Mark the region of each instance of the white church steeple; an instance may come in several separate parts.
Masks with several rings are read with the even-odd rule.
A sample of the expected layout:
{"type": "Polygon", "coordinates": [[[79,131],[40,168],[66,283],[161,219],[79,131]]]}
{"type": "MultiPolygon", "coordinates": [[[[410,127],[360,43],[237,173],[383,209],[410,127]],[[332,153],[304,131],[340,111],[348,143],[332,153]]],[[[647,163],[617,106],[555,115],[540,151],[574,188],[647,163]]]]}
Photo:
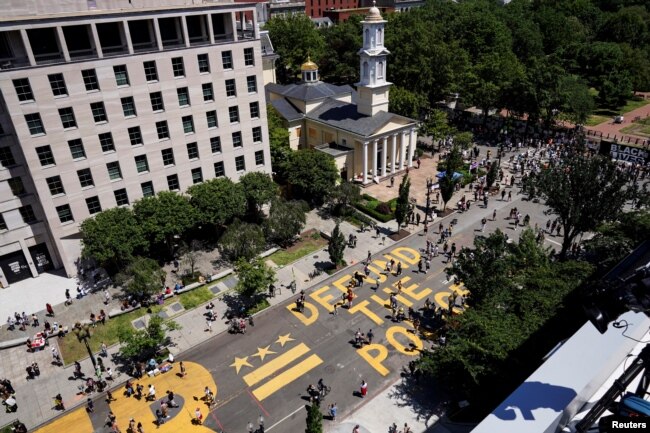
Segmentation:
{"type": "Polygon", "coordinates": [[[386,81],[387,56],[391,53],[384,47],[384,26],[387,21],[383,19],[373,0],[373,5],[361,23],[363,27],[363,46],[358,53],[360,57],[360,81],[356,84],[358,93],[357,109],[359,113],[371,116],[380,111],[388,111],[389,93],[390,83],[386,81]]]}

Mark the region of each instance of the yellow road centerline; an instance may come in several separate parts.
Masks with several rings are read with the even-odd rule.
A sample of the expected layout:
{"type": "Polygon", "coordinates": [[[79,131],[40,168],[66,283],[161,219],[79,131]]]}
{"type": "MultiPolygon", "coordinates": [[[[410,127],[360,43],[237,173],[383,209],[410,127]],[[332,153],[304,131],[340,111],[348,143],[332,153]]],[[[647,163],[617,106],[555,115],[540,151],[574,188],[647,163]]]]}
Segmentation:
{"type": "Polygon", "coordinates": [[[287,385],[297,379],[323,362],[317,355],[313,354],[312,355],[265,383],[251,392],[257,399],[261,401],[275,392],[279,389],[287,385]]]}
{"type": "Polygon", "coordinates": [[[306,344],[301,343],[291,349],[247,374],[242,378],[248,386],[252,386],[271,375],[306,353],[310,350],[306,344]]]}

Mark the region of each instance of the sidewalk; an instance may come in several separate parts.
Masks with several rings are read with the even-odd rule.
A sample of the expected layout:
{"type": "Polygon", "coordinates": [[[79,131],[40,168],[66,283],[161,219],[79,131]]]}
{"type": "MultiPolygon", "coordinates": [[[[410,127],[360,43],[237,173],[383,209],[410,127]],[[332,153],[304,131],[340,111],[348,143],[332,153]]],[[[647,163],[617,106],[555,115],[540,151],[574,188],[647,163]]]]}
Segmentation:
{"type": "MultiPolygon", "coordinates": [[[[73,366],[63,368],[51,364],[52,358],[49,349],[33,353],[28,353],[23,346],[0,351],[0,378],[10,379],[15,390],[18,407],[17,413],[5,413],[0,410],[0,427],[20,418],[30,430],[60,415],[53,407],[53,398],[58,392],[63,396],[66,410],[84,403],[87,397],[78,394],[80,382],[73,379],[73,366]],[[41,376],[31,381],[26,380],[24,367],[36,361],[40,366],[41,376]]],[[[351,433],[353,425],[348,428],[347,423],[359,423],[368,431],[373,433],[385,431],[392,422],[397,422],[401,427],[405,421],[411,425],[414,433],[423,433],[434,420],[418,420],[406,402],[396,402],[391,393],[392,385],[372,399],[372,411],[367,403],[342,423],[335,426],[331,433],[343,433],[348,429],[351,433]],[[382,413],[378,416],[378,406],[382,413]]],[[[164,311],[180,325],[183,329],[169,333],[173,343],[169,350],[175,355],[181,353],[219,333],[228,330],[223,320],[214,321],[211,334],[205,330],[204,305],[186,312],[178,301],[166,307],[164,311]]],[[[341,222],[341,230],[346,237],[353,232],[358,238],[358,245],[355,249],[345,248],[345,259],[349,265],[354,265],[366,259],[369,251],[373,255],[395,243],[386,236],[394,231],[396,224],[392,222],[378,224],[381,230],[380,239],[376,238],[374,231],[359,232],[356,227],[346,222],[341,222]]],[[[324,272],[311,280],[309,275],[318,263],[330,261],[326,247],[289,265],[276,270],[278,283],[287,285],[295,278],[298,291],[314,286],[330,277],[324,272]]],[[[87,319],[91,311],[97,314],[101,308],[108,312],[117,306],[116,300],[106,307],[103,303],[103,296],[101,291],[74,302],[70,308],[62,304],[53,306],[57,317],[49,320],[70,326],[77,321],[87,319]]],[[[314,211],[309,214],[306,229],[316,229],[329,234],[334,227],[334,219],[319,219],[314,211]]],[[[456,231],[477,223],[480,218],[481,210],[473,205],[472,210],[459,216],[459,222],[456,231]]],[[[211,289],[220,296],[234,286],[237,277],[232,276],[217,284],[211,289]]],[[[268,300],[272,307],[296,295],[284,287],[277,296],[268,300]]],[[[106,367],[112,367],[117,374],[116,365],[111,362],[119,347],[115,345],[109,348],[109,356],[103,361],[106,367]]],[[[6,331],[6,324],[0,331],[0,341],[21,336],[17,331],[6,331]]],[[[223,317],[228,307],[225,302],[215,302],[215,315],[223,317]]],[[[116,375],[114,382],[108,385],[112,388],[120,386],[128,379],[126,374],[116,375]]],[[[83,359],[81,363],[83,373],[92,375],[93,368],[89,359],[83,359]]],[[[9,304],[12,310],[21,300],[19,295],[10,299],[3,299],[3,304],[9,304]]],[[[422,230],[421,226],[409,226],[409,231],[422,230]]],[[[47,290],[64,292],[65,288],[55,287],[47,290]]],[[[507,203],[493,202],[499,209],[507,203]]],[[[50,345],[56,347],[56,338],[51,338],[50,345]]],[[[32,333],[29,327],[24,336],[32,333]]],[[[44,312],[40,311],[41,323],[44,312]]],[[[462,191],[454,195],[461,197],[462,191]]],[[[143,323],[148,319],[144,316],[143,323]]]]}

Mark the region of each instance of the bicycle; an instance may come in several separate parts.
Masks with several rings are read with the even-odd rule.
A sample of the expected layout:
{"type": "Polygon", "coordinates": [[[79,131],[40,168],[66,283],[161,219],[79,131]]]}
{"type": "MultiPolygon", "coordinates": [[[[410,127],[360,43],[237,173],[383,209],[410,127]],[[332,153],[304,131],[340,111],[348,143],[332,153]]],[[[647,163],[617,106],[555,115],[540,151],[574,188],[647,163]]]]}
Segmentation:
{"type": "Polygon", "coordinates": [[[322,387],[319,390],[321,397],[324,397],[328,395],[331,391],[331,387],[326,385],[322,387]]]}

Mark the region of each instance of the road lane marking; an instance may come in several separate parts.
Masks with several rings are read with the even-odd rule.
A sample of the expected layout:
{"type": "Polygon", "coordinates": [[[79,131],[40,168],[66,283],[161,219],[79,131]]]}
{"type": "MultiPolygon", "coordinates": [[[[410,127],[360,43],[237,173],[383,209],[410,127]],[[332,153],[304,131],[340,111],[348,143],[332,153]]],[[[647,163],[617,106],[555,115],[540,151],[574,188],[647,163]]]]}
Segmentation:
{"type": "Polygon", "coordinates": [[[278,425],[294,415],[298,412],[302,410],[305,410],[305,406],[301,404],[301,406],[274,424],[264,430],[268,431],[272,429],[278,425]]]}
{"type": "Polygon", "coordinates": [[[309,348],[305,343],[301,343],[286,352],[254,370],[244,376],[243,379],[249,387],[256,384],[284,367],[301,356],[309,352],[309,348]]]}
{"type": "Polygon", "coordinates": [[[259,387],[252,391],[252,393],[257,399],[261,401],[275,392],[301,377],[306,373],[319,365],[324,361],[315,354],[312,355],[265,383],[259,387]]]}

